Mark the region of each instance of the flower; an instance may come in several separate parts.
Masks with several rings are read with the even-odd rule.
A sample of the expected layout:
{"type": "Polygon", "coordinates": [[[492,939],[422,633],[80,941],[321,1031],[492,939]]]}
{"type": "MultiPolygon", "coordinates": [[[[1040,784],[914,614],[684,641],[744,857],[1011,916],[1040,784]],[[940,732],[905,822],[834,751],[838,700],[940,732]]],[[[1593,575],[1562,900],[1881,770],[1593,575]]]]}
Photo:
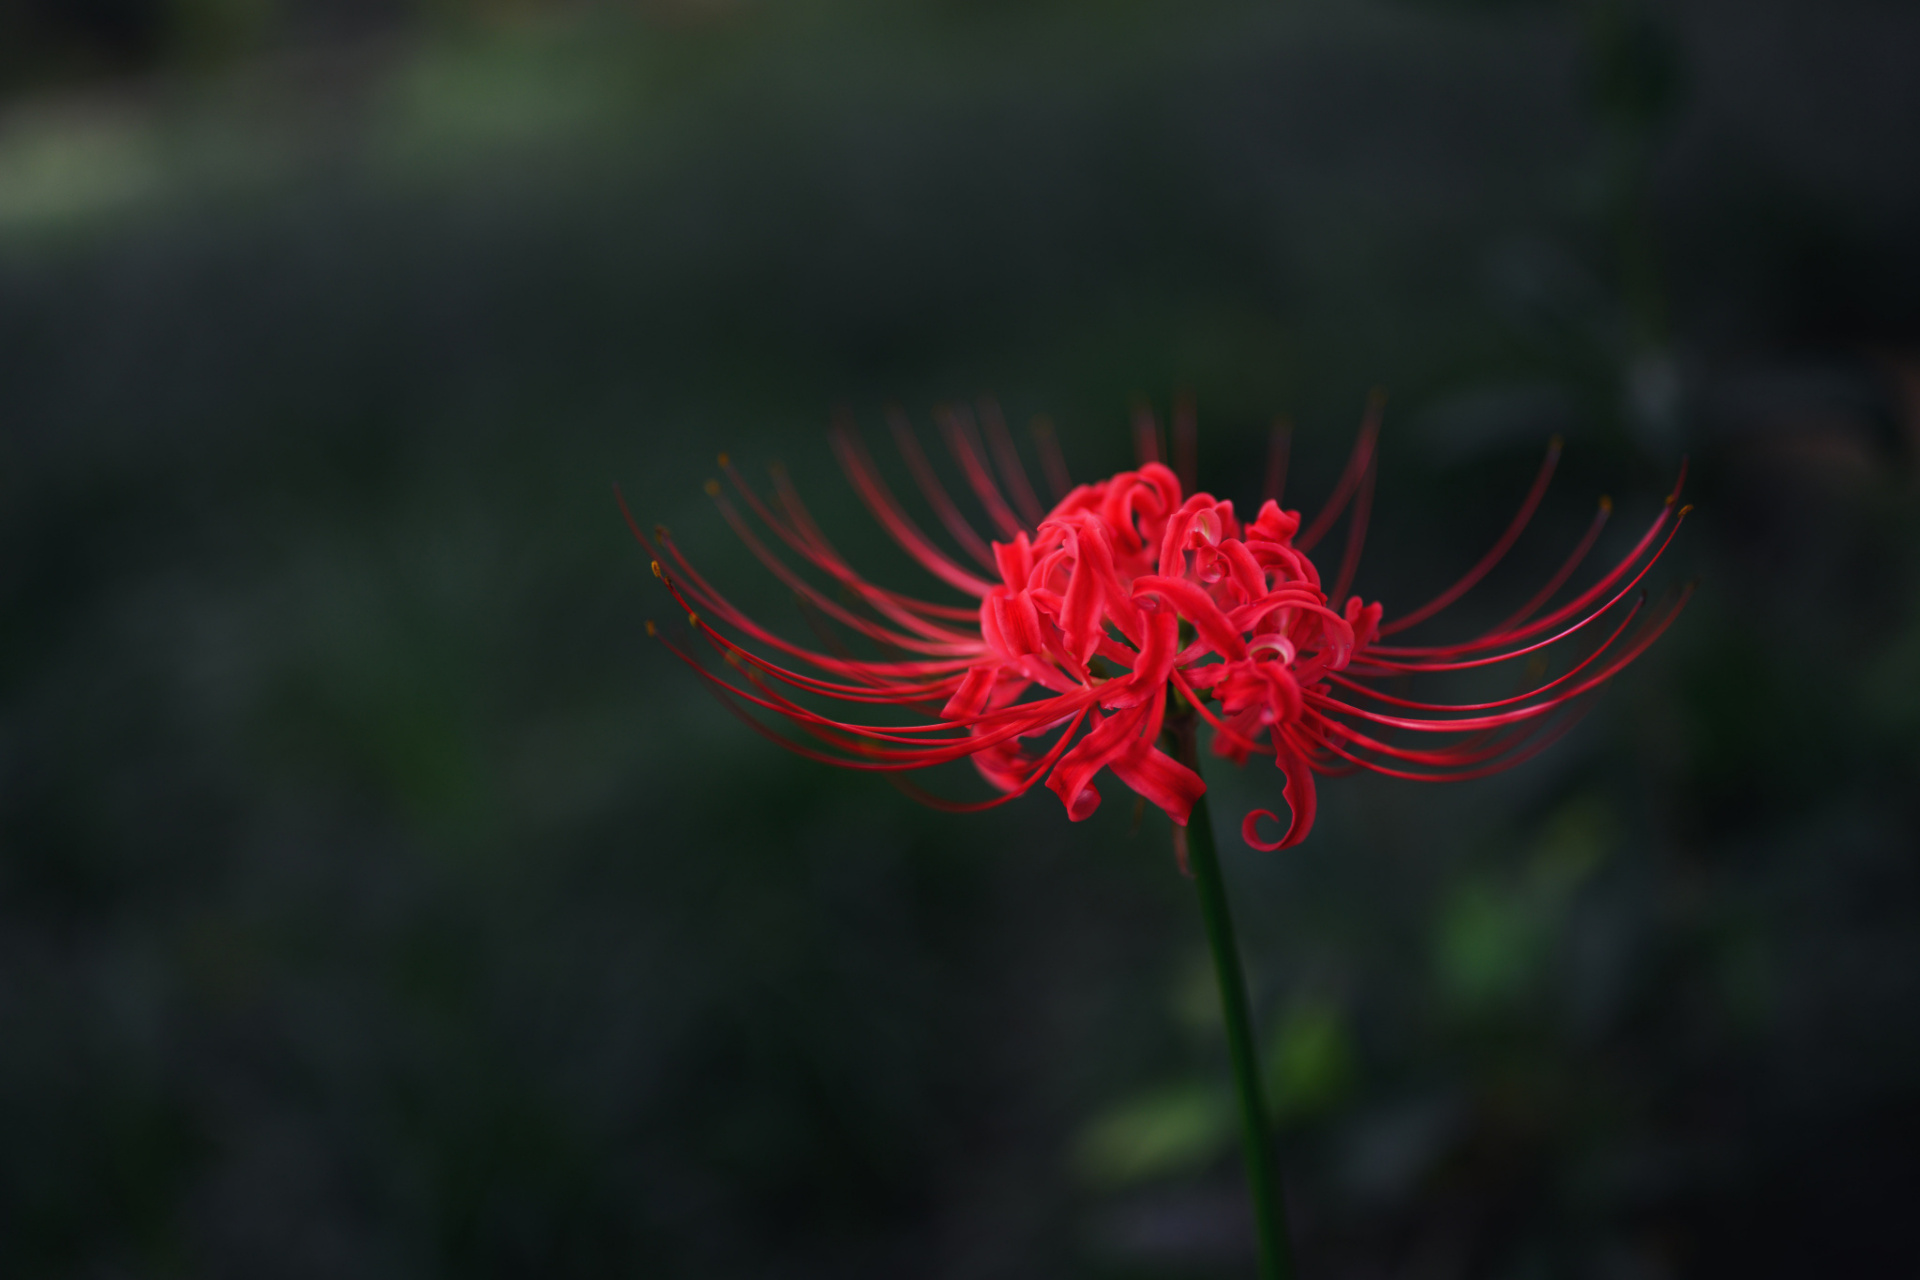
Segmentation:
{"type": "Polygon", "coordinates": [[[1265,502],[1245,521],[1231,502],[1191,488],[1191,414],[1175,417],[1184,480],[1161,461],[1151,417],[1136,423],[1142,464],[1097,483],[1069,488],[1050,433],[1035,432],[1057,502],[1043,511],[999,413],[984,405],[981,429],[964,410],[945,410],[940,421],[959,469],[1001,538],[989,542],[964,518],[902,417],[891,415],[901,455],[931,509],[972,565],[944,551],[902,508],[850,424],[837,423],[832,441],[854,489],[890,537],[931,576],[972,601],[943,604],[869,583],[824,535],[784,473],[775,468],[771,495],[760,495],[721,454],[720,464],[745,511],[709,480],[722,517],[819,624],[826,650],[796,643],[747,617],[697,571],[663,527],[650,540],[627,518],[696,633],[734,670],[717,673],[680,645],[667,641],[755,729],[807,757],[855,769],[896,773],[967,759],[1001,794],[983,802],[951,802],[899,783],[925,802],[966,812],[995,806],[1045,784],[1078,822],[1098,809],[1096,776],[1106,771],[1184,826],[1206,783],[1161,746],[1172,697],[1212,726],[1214,753],[1241,763],[1256,754],[1275,758],[1291,818],[1276,840],[1259,834],[1274,813],[1255,809],[1241,823],[1246,843],[1267,851],[1300,843],[1315,820],[1315,773],[1373,772],[1423,780],[1474,778],[1519,763],[1562,733],[1581,703],[1645,650],[1678,616],[1688,590],[1627,634],[1646,603],[1640,584],[1685,519],[1679,485],[1627,555],[1564,603],[1547,608],[1591,550],[1611,510],[1607,499],[1565,562],[1517,613],[1489,631],[1458,643],[1406,646],[1384,641],[1451,606],[1508,553],[1540,503],[1561,452],[1556,439],[1506,532],[1460,580],[1425,604],[1388,621],[1381,605],[1350,594],[1373,497],[1379,414],[1377,397],[1327,506],[1308,524],[1276,501],[1284,437],[1265,502]],[[1466,670],[1544,655],[1571,641],[1588,650],[1568,670],[1504,698],[1464,705],[1413,701],[1393,691],[1410,675],[1466,670]],[[1309,552],[1349,508],[1347,540],[1330,589],[1309,552]],[[890,724],[816,711],[812,701],[918,710],[917,720],[890,724]],[[856,657],[830,623],[876,647],[882,656],[856,657]],[[815,576],[810,577],[760,536],[746,511],[815,576]],[[803,736],[780,734],[749,708],[786,720],[803,736]],[[1426,746],[1393,740],[1403,733],[1432,736],[1426,746]]]}

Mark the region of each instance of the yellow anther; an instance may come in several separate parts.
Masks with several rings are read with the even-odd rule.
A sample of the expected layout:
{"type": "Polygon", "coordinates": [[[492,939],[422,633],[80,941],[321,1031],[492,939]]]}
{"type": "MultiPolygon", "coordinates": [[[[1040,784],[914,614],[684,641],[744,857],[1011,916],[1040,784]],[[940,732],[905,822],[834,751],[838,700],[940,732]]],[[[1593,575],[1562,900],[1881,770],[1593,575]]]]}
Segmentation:
{"type": "Polygon", "coordinates": [[[1684,517],[1694,509],[1693,504],[1689,503],[1681,507],[1678,512],[1678,516],[1684,517]]]}
{"type": "Polygon", "coordinates": [[[731,466],[729,454],[723,450],[717,456],[717,463],[723,470],[731,466]]]}
{"type": "Polygon", "coordinates": [[[711,497],[718,497],[721,491],[721,487],[718,481],[714,479],[708,479],[704,485],[705,492],[711,497]]]}
{"type": "Polygon", "coordinates": [[[644,622],[646,633],[649,637],[653,637],[657,636],[658,632],[657,626],[653,620],[649,619],[644,622]]]}
{"type": "Polygon", "coordinates": [[[663,542],[669,539],[671,535],[668,527],[663,524],[656,524],[654,527],[656,538],[663,542]]]}
{"type": "Polygon", "coordinates": [[[658,560],[652,560],[650,563],[652,572],[655,577],[663,581],[665,580],[665,576],[661,566],[658,560]]]}
{"type": "Polygon", "coordinates": [[[697,628],[701,625],[698,613],[689,612],[688,617],[688,622],[691,627],[697,628]]]}
{"type": "Polygon", "coordinates": [[[1613,505],[1611,498],[1607,495],[1602,495],[1599,500],[1599,507],[1601,511],[1607,512],[1611,512],[1613,505]]]}

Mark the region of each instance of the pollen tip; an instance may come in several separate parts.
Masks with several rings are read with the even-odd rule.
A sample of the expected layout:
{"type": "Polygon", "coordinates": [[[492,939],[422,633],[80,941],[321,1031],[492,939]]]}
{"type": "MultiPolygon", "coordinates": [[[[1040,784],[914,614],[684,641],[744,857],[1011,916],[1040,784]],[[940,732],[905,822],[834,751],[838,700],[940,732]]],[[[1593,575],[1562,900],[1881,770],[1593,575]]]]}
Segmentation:
{"type": "Polygon", "coordinates": [[[658,560],[652,560],[650,563],[651,570],[654,576],[664,582],[665,576],[661,566],[658,560]]]}
{"type": "Polygon", "coordinates": [[[1549,451],[1556,453],[1562,451],[1564,444],[1564,439],[1561,434],[1556,433],[1550,437],[1549,444],[1549,451]]]}
{"type": "Polygon", "coordinates": [[[1683,517],[1690,513],[1694,508],[1693,504],[1689,503],[1681,507],[1678,512],[1679,516],[1683,517]]]}
{"type": "Polygon", "coordinates": [[[688,617],[689,626],[696,628],[700,628],[701,622],[698,614],[693,612],[689,612],[688,617]]]}
{"type": "Polygon", "coordinates": [[[705,492],[711,497],[718,497],[721,491],[721,487],[718,481],[710,478],[705,482],[703,487],[705,492]]]}
{"type": "Polygon", "coordinates": [[[723,469],[725,469],[731,466],[730,455],[725,451],[721,451],[717,456],[717,465],[723,469]]]}
{"type": "Polygon", "coordinates": [[[644,624],[646,633],[649,637],[654,637],[658,635],[658,629],[655,622],[651,619],[647,619],[644,624]]]}
{"type": "Polygon", "coordinates": [[[1611,512],[1613,505],[1610,495],[1602,495],[1599,499],[1599,509],[1604,512],[1611,512]]]}
{"type": "Polygon", "coordinates": [[[663,524],[657,524],[653,527],[656,538],[664,542],[670,538],[670,532],[667,526],[663,524]]]}

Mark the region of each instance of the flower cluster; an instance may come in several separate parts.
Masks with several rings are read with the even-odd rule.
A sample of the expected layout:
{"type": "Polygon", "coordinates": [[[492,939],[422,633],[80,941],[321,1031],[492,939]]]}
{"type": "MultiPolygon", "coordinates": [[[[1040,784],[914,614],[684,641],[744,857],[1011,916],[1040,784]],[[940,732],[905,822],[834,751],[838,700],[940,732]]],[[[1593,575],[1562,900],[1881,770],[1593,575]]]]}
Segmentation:
{"type": "Polygon", "coordinates": [[[901,783],[927,802],[962,811],[994,806],[1045,783],[1079,822],[1101,803],[1094,779],[1104,770],[1183,825],[1206,785],[1195,771],[1161,748],[1171,700],[1212,726],[1214,752],[1237,761],[1270,754],[1282,772],[1290,820],[1276,840],[1260,836],[1266,809],[1246,814],[1241,833],[1257,849],[1285,848],[1304,839],[1315,818],[1315,774],[1364,770],[1428,780],[1479,776],[1517,763],[1553,740],[1579,703],[1635,658],[1678,616],[1686,592],[1628,634],[1646,599],[1638,587],[1685,517],[1678,488],[1629,552],[1588,586],[1548,609],[1592,548],[1611,509],[1605,500],[1583,539],[1529,602],[1500,626],[1461,643],[1404,647],[1382,640],[1439,613],[1477,583],[1509,551],[1541,501],[1560,452],[1556,441],[1507,531],[1462,579],[1423,606],[1386,622],[1381,605],[1350,594],[1373,493],[1378,412],[1370,416],[1329,502],[1310,525],[1269,497],[1249,521],[1156,459],[1155,432],[1144,431],[1141,466],[1070,490],[1049,435],[1038,440],[1058,501],[1043,512],[1003,423],[989,406],[981,427],[960,410],[942,415],[952,455],[1000,538],[989,543],[965,518],[903,421],[893,423],[903,457],[931,509],[973,566],[949,554],[904,511],[851,427],[837,426],[833,442],[852,485],[888,535],[930,574],[972,602],[943,604],[873,585],[828,540],[781,471],[764,497],[720,459],[740,506],[709,482],[723,517],[819,624],[825,649],[797,643],[756,623],[700,576],[664,528],[638,537],[695,630],[733,670],[720,673],[672,645],[754,728],[806,756],[851,768],[895,772],[969,759],[1000,796],[971,804],[944,801],[901,783]],[[1379,686],[1416,674],[1466,670],[1540,655],[1570,641],[1586,651],[1568,670],[1500,700],[1454,705],[1413,701],[1379,686]],[[810,705],[817,699],[868,707],[921,708],[919,719],[894,725],[826,715],[810,705]],[[1308,553],[1349,508],[1347,544],[1330,587],[1308,553]],[[882,656],[857,657],[830,623],[873,645],[882,656]],[[804,736],[781,735],[748,708],[783,718],[804,736]],[[1426,746],[1390,740],[1408,733],[1434,736],[1426,746]],[[767,544],[747,513],[792,557],[767,544]]]}

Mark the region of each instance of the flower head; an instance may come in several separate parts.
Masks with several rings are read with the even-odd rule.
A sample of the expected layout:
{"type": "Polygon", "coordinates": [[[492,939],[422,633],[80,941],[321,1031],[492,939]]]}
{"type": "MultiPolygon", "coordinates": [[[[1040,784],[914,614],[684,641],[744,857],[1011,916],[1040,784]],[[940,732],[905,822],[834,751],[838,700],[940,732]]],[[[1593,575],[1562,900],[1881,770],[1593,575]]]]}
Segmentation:
{"type": "Polygon", "coordinates": [[[1512,547],[1539,504],[1560,454],[1557,440],[1503,536],[1460,580],[1427,603],[1388,621],[1381,605],[1350,594],[1373,496],[1379,404],[1376,400],[1330,501],[1308,526],[1271,496],[1245,521],[1230,502],[1193,489],[1191,416],[1176,418],[1176,447],[1186,479],[1161,462],[1151,419],[1140,424],[1141,465],[1100,482],[1070,488],[1050,434],[1037,440],[1057,502],[1043,511],[998,412],[985,405],[982,431],[964,411],[945,411],[941,424],[959,468],[1000,537],[989,542],[964,518],[903,419],[892,419],[902,456],[932,511],[973,565],[950,555],[905,512],[849,424],[836,426],[833,445],[858,495],[896,544],[966,603],[928,601],[869,583],[827,539],[782,471],[763,497],[721,456],[721,466],[745,510],[709,481],[721,514],[820,626],[824,648],[797,643],[753,621],[700,576],[664,528],[638,537],[696,632],[733,671],[719,672],[667,641],[751,726],[802,755],[851,768],[897,773],[967,759],[1001,794],[979,803],[946,802],[902,782],[918,799],[968,811],[1004,803],[1044,783],[1078,822],[1096,811],[1103,770],[1184,825],[1205,782],[1161,747],[1170,700],[1200,716],[1214,729],[1213,751],[1236,762],[1271,755],[1282,773],[1290,820],[1275,840],[1259,834],[1267,809],[1245,815],[1242,836],[1257,849],[1285,848],[1305,838],[1315,817],[1315,773],[1372,772],[1426,780],[1475,777],[1519,763],[1562,732],[1581,702],[1641,653],[1678,615],[1687,593],[1646,619],[1640,583],[1686,517],[1675,492],[1626,556],[1565,602],[1548,607],[1589,553],[1611,509],[1605,499],[1583,539],[1528,604],[1496,628],[1461,643],[1400,647],[1384,639],[1439,613],[1477,583],[1512,547]],[[1420,703],[1378,687],[1411,675],[1488,667],[1572,645],[1585,652],[1567,671],[1500,700],[1468,704],[1420,703]],[[1349,511],[1346,544],[1330,587],[1309,553],[1349,511]],[[917,711],[903,723],[874,723],[858,711],[824,714],[820,702],[917,711]],[[880,652],[858,657],[832,624],[880,652]],[[802,737],[776,732],[757,711],[788,722],[802,737]],[[748,512],[788,554],[782,556],[757,530],[748,512]]]}

